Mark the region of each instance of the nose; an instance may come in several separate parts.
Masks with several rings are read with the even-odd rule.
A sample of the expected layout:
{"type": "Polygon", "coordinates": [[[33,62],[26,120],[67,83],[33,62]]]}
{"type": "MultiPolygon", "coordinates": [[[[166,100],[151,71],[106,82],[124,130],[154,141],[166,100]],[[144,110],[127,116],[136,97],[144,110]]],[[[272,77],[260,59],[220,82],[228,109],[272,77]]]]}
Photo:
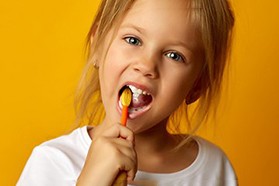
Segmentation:
{"type": "Polygon", "coordinates": [[[155,56],[152,56],[148,57],[143,57],[139,59],[138,58],[136,64],[135,62],[133,68],[136,72],[140,73],[144,76],[153,79],[155,79],[159,77],[158,64],[159,63],[155,56]]]}

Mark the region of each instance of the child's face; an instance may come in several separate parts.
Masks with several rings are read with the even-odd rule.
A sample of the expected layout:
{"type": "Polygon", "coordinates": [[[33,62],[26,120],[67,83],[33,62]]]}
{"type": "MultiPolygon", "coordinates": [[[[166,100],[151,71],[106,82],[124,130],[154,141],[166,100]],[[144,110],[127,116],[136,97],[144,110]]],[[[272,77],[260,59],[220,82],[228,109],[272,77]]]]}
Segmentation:
{"type": "Polygon", "coordinates": [[[198,33],[193,23],[188,20],[186,6],[184,0],[137,0],[124,19],[110,45],[110,39],[112,34],[108,35],[105,45],[109,48],[105,60],[101,62],[99,71],[102,97],[106,112],[105,122],[120,122],[121,110],[119,104],[119,94],[124,85],[130,85],[134,87],[133,92],[139,92],[139,94],[134,94],[133,108],[129,115],[127,126],[136,133],[142,132],[156,125],[160,124],[165,125],[165,120],[185,99],[200,71],[202,67],[202,56],[198,33]]]}

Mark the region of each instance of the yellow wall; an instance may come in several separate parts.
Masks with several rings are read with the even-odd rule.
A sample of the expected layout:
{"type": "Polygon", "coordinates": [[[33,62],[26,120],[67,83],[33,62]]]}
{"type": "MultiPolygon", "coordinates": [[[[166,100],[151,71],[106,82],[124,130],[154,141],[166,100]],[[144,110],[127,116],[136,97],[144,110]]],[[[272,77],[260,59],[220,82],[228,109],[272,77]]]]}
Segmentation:
{"type": "MultiPolygon", "coordinates": [[[[0,144],[1,150],[0,157],[0,185],[14,185],[33,147],[46,140],[62,134],[69,129],[74,119],[73,102],[74,90],[83,66],[83,49],[84,39],[99,1],[91,0],[81,0],[77,1],[69,0],[60,1],[54,0],[44,1],[26,0],[12,1],[2,0],[0,4],[0,120],[1,127],[0,134],[0,144]]],[[[235,43],[229,91],[220,110],[222,117],[219,117],[216,129],[209,126],[203,129],[202,134],[221,146],[227,153],[233,162],[242,186],[273,186],[278,185],[279,149],[277,137],[279,136],[279,72],[279,54],[278,50],[279,36],[278,1],[272,0],[259,1],[241,0],[234,0],[233,4],[235,8],[237,21],[236,27],[235,43]],[[215,130],[215,132],[204,132],[209,131],[215,130]]]]}

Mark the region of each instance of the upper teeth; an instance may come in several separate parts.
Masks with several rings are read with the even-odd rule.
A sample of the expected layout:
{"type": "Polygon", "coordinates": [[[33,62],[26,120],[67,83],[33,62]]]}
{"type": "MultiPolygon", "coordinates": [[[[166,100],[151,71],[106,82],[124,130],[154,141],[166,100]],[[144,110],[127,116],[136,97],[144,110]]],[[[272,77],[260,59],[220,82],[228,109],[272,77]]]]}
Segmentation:
{"type": "Polygon", "coordinates": [[[141,90],[143,89],[139,89],[131,85],[128,85],[128,86],[131,90],[133,94],[133,96],[137,97],[137,96],[141,94],[146,95],[150,95],[150,93],[146,93],[148,92],[141,90]]]}

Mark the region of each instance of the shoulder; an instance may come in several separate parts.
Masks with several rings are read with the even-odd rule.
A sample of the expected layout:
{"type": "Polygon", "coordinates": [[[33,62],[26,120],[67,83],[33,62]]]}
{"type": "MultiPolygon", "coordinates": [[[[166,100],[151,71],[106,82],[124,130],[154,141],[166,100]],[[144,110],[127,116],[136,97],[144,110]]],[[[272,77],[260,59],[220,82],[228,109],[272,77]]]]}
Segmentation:
{"type": "Polygon", "coordinates": [[[31,154],[35,156],[37,154],[41,156],[42,155],[51,160],[52,161],[57,161],[57,163],[59,163],[65,161],[82,161],[85,157],[88,151],[91,141],[91,140],[87,132],[87,127],[85,126],[86,127],[79,128],[66,135],[63,135],[59,137],[45,142],[35,148],[31,154]]]}
{"type": "Polygon", "coordinates": [[[229,159],[225,152],[224,152],[222,148],[221,148],[217,145],[203,138],[196,136],[194,138],[198,144],[199,148],[199,154],[202,156],[206,156],[206,159],[211,162],[218,162],[222,163],[229,162],[229,159]]]}
{"type": "Polygon", "coordinates": [[[199,149],[200,152],[203,153],[207,154],[208,156],[212,155],[219,158],[222,157],[226,156],[223,150],[217,145],[203,138],[198,136],[193,136],[194,140],[198,143],[199,149]]]}
{"type": "Polygon", "coordinates": [[[65,135],[59,137],[45,142],[38,146],[34,148],[27,162],[21,175],[19,180],[18,185],[29,185],[36,185],[36,183],[49,183],[48,180],[52,180],[52,183],[60,183],[61,177],[64,177],[68,179],[75,180],[76,175],[82,167],[90,144],[90,139],[87,133],[87,127],[83,127],[75,130],[69,134],[65,135]]]}
{"type": "Polygon", "coordinates": [[[47,151],[51,152],[53,151],[62,152],[66,154],[71,154],[77,151],[87,151],[90,145],[91,141],[91,140],[87,132],[87,126],[83,126],[85,127],[75,129],[75,130],[70,133],[45,142],[35,148],[35,150],[40,151],[47,151]]]}
{"type": "Polygon", "coordinates": [[[224,181],[223,185],[228,185],[224,183],[229,183],[236,181],[237,179],[234,169],[228,157],[224,151],[218,146],[207,140],[200,137],[195,136],[194,138],[197,142],[199,147],[199,151],[197,159],[197,164],[200,164],[201,168],[200,171],[203,172],[204,176],[209,178],[211,177],[216,178],[222,181],[223,180],[224,181]]]}

